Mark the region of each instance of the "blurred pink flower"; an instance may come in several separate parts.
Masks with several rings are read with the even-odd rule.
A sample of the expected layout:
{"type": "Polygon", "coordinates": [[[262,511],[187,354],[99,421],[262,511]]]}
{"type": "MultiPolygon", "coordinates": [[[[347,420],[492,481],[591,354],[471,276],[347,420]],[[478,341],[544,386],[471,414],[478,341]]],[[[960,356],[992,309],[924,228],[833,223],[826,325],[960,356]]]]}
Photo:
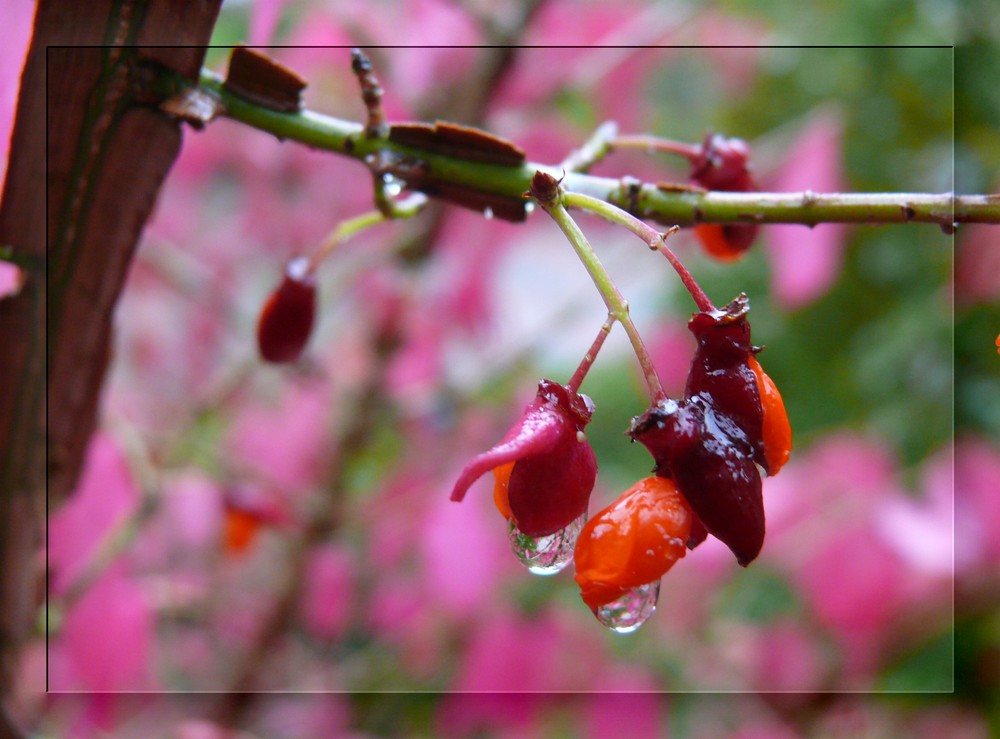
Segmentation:
{"type": "Polygon", "coordinates": [[[896,484],[896,462],[884,443],[873,437],[841,432],[822,437],[811,447],[794,453],[780,475],[765,479],[763,492],[767,522],[767,538],[762,554],[765,559],[786,570],[793,571],[799,564],[804,553],[821,543],[834,526],[843,522],[856,523],[868,520],[875,505],[888,496],[893,498],[900,493],[896,484]]]}
{"type": "Polygon", "coordinates": [[[247,731],[236,730],[231,727],[219,724],[206,719],[190,718],[178,722],[173,728],[173,732],[170,736],[174,739],[256,739],[258,735],[247,731]]]}
{"type": "Polygon", "coordinates": [[[737,16],[707,7],[694,18],[695,36],[704,53],[715,66],[717,79],[731,98],[750,92],[761,52],[761,40],[768,37],[769,30],[766,25],[746,16],[737,16]]]}
{"type": "Polygon", "coordinates": [[[120,568],[112,568],[89,587],[69,609],[58,636],[57,647],[63,651],[65,672],[56,669],[51,675],[51,689],[58,691],[81,691],[104,692],[148,690],[154,688],[150,666],[154,629],[154,617],[141,589],[124,575],[120,568]]]}
{"type": "Polygon", "coordinates": [[[458,671],[449,689],[459,692],[557,692],[587,690],[593,685],[594,676],[599,674],[604,660],[600,650],[600,642],[593,638],[593,624],[589,619],[585,624],[560,611],[548,610],[525,616],[499,606],[479,621],[471,634],[458,671]]]}
{"type": "Polygon", "coordinates": [[[223,519],[223,494],[219,484],[199,471],[189,470],[177,475],[166,484],[163,499],[163,521],[178,546],[185,551],[194,551],[202,555],[207,552],[217,550],[220,544],[223,519]]]}
{"type": "Polygon", "coordinates": [[[0,184],[5,181],[11,137],[22,70],[31,38],[36,3],[31,0],[14,0],[6,4],[4,11],[3,42],[0,46],[0,184]]]}
{"type": "Polygon", "coordinates": [[[420,548],[422,555],[424,588],[430,599],[447,608],[454,617],[465,617],[477,611],[482,611],[494,593],[504,568],[505,557],[513,558],[506,545],[507,523],[496,510],[489,496],[470,496],[463,506],[456,505],[444,494],[429,502],[426,515],[420,527],[420,548]]]}
{"type": "Polygon", "coordinates": [[[868,525],[861,524],[841,524],[825,538],[792,575],[803,595],[820,622],[835,633],[840,643],[845,687],[855,688],[870,685],[875,670],[880,663],[884,639],[891,633],[893,624],[911,603],[910,572],[893,551],[887,548],[868,525]]]}
{"type": "MultiPolygon", "coordinates": [[[[335,737],[339,739],[364,739],[368,734],[351,730],[351,700],[349,695],[326,693],[302,695],[270,695],[260,698],[260,718],[254,725],[254,737],[280,737],[284,739],[314,739],[318,737],[335,737]]],[[[228,735],[218,739],[234,739],[228,735]]]]}
{"type": "Polygon", "coordinates": [[[996,566],[1000,561],[1000,537],[996,536],[1000,528],[1000,507],[997,503],[997,494],[1000,489],[1000,449],[994,442],[971,436],[958,440],[955,450],[955,565],[961,572],[972,566],[996,566]]]}
{"type": "Polygon", "coordinates": [[[304,588],[301,605],[303,622],[308,631],[316,637],[325,640],[334,640],[341,635],[349,623],[354,603],[354,574],[356,563],[349,550],[340,545],[328,544],[316,548],[310,553],[306,569],[304,588]]]}
{"type": "Polygon", "coordinates": [[[400,5],[391,12],[374,12],[365,5],[342,1],[328,5],[327,11],[342,29],[364,29],[370,47],[396,47],[381,49],[374,49],[370,53],[376,65],[376,72],[386,93],[383,99],[388,117],[398,120],[400,116],[389,108],[402,100],[407,108],[468,72],[477,53],[474,47],[481,39],[474,15],[461,7],[445,0],[416,0],[400,5]]]}
{"type": "Polygon", "coordinates": [[[137,429],[153,437],[170,432],[176,423],[188,420],[192,398],[200,397],[209,386],[224,343],[230,307],[224,289],[211,289],[205,274],[168,258],[152,263],[141,257],[132,266],[127,281],[127,286],[116,312],[119,351],[109,382],[112,390],[107,401],[115,413],[128,419],[137,429]]]}
{"type": "Polygon", "coordinates": [[[432,314],[417,310],[410,310],[404,319],[406,330],[403,345],[393,358],[388,369],[387,385],[391,393],[411,408],[426,407],[426,403],[436,392],[444,367],[443,349],[446,329],[432,314]]]}
{"type": "Polygon", "coordinates": [[[670,316],[663,316],[647,339],[647,346],[665,392],[671,397],[682,396],[695,348],[696,342],[684,319],[680,317],[670,316]]]}
{"type": "MultiPolygon", "coordinates": [[[[777,301],[787,310],[799,309],[817,299],[830,289],[839,275],[846,231],[844,224],[822,224],[813,228],[797,225],[768,225],[764,231],[773,272],[772,291],[777,301]]],[[[775,192],[811,191],[820,193],[842,191],[844,184],[842,169],[842,124],[837,113],[825,108],[814,112],[803,130],[790,145],[785,160],[767,184],[775,192]]]]}
{"type": "Polygon", "coordinates": [[[267,46],[273,43],[275,39],[275,35],[282,13],[286,4],[286,0],[258,0],[250,6],[250,17],[246,40],[246,44],[250,46],[267,46]]]}
{"type": "Polygon", "coordinates": [[[800,623],[787,619],[765,626],[753,639],[752,674],[753,688],[763,692],[812,692],[823,688],[827,677],[820,645],[814,635],[807,632],[800,623]]]}
{"type": "Polygon", "coordinates": [[[49,565],[54,575],[51,584],[52,594],[63,594],[90,563],[97,549],[114,528],[137,510],[140,500],[140,495],[126,461],[114,439],[102,432],[97,432],[90,441],[79,483],[64,505],[50,517],[48,528],[48,549],[49,565]]]}
{"type": "MultiPolygon", "coordinates": [[[[966,224],[958,231],[954,282],[955,300],[957,307],[963,308],[980,303],[986,303],[1000,300],[1000,233],[1000,229],[988,224],[966,224]]],[[[1000,184],[994,191],[1000,191],[1000,184]]]]}
{"type": "Polygon", "coordinates": [[[296,500],[305,489],[316,483],[323,469],[329,444],[330,417],[332,412],[329,382],[312,378],[306,381],[289,383],[284,386],[280,402],[276,404],[245,404],[241,406],[224,442],[234,462],[252,470],[274,486],[289,500],[296,500]]]}
{"type": "Polygon", "coordinates": [[[922,472],[921,494],[919,499],[901,495],[881,499],[874,514],[875,527],[881,537],[907,564],[914,572],[930,576],[945,577],[954,574],[953,550],[955,545],[954,528],[954,467],[951,447],[926,460],[922,472]]]}
{"type": "Polygon", "coordinates": [[[614,665],[602,670],[594,676],[593,693],[577,697],[581,735],[598,739],[605,737],[624,736],[636,739],[667,737],[665,700],[657,691],[656,682],[640,668],[634,665],[614,665]]]}
{"type": "Polygon", "coordinates": [[[946,603],[950,552],[948,453],[930,460],[924,470],[925,501],[916,504],[905,494],[893,455],[875,438],[841,434],[826,438],[793,458],[781,475],[766,482],[764,495],[768,516],[768,536],[763,558],[790,578],[821,625],[831,631],[840,644],[844,687],[870,686],[894,628],[911,618],[916,606],[935,611],[937,603],[946,603]]]}
{"type": "Polygon", "coordinates": [[[524,236],[524,227],[496,219],[490,220],[467,211],[456,211],[446,220],[439,237],[440,248],[436,268],[444,272],[438,283],[441,289],[438,299],[442,304],[439,309],[443,314],[453,316],[452,329],[472,332],[481,331],[490,327],[495,299],[498,266],[506,251],[505,247],[511,240],[524,236]]]}
{"type": "Polygon", "coordinates": [[[13,296],[20,292],[26,278],[27,274],[14,264],[7,262],[0,262],[0,300],[13,296]]]}
{"type": "Polygon", "coordinates": [[[536,729],[546,706],[553,701],[550,697],[535,693],[515,692],[478,692],[474,693],[450,693],[441,702],[436,721],[436,727],[441,736],[454,737],[477,737],[488,731],[489,736],[504,737],[534,737],[539,735],[536,729]]]}

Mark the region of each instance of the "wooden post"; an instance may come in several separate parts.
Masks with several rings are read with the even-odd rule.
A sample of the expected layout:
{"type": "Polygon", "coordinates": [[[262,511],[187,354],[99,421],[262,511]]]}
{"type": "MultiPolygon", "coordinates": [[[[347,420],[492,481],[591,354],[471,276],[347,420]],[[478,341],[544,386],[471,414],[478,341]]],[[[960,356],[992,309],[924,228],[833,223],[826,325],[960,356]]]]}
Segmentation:
{"type": "MultiPolygon", "coordinates": [[[[180,124],[159,110],[142,84],[152,66],[160,65],[195,80],[222,0],[88,0],[41,0],[37,6],[33,37],[22,76],[8,168],[0,211],[0,245],[11,246],[18,261],[28,265],[25,285],[16,297],[0,301],[0,339],[3,349],[0,365],[0,695],[6,704],[18,654],[36,616],[43,574],[36,565],[47,503],[54,508],[70,492],[78,476],[90,434],[95,426],[100,393],[111,348],[111,317],[138,240],[162,182],[182,143],[180,124]]],[[[17,734],[10,705],[0,712],[0,735],[17,734]]]]}

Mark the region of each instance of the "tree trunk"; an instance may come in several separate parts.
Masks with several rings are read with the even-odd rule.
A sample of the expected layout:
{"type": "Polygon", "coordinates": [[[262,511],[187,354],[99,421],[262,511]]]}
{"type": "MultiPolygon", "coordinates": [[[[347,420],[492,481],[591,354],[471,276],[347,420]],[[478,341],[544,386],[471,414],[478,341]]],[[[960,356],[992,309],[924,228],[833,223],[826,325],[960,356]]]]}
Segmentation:
{"type": "MultiPolygon", "coordinates": [[[[19,295],[0,301],[0,332],[4,347],[0,376],[0,692],[7,699],[19,650],[37,613],[40,574],[36,565],[47,501],[54,508],[74,486],[97,414],[98,402],[111,347],[111,316],[141,232],[162,181],[178,152],[181,140],[180,124],[160,111],[142,85],[152,67],[166,67],[195,80],[222,0],[62,0],[42,0],[37,7],[33,37],[22,77],[0,217],[0,245],[12,246],[16,260],[26,267],[26,281],[19,295]],[[185,43],[186,47],[149,47],[185,43]]],[[[0,735],[12,730],[6,709],[0,716],[0,735]]]]}

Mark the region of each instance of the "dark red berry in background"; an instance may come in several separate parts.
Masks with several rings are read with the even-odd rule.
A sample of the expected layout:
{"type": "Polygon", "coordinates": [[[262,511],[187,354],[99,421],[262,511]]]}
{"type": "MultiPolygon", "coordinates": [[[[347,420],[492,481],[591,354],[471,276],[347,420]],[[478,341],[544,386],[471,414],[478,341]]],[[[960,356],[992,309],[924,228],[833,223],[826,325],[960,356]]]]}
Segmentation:
{"type": "Polygon", "coordinates": [[[730,191],[751,191],[756,189],[750,176],[748,164],[749,156],[749,147],[746,142],[738,138],[726,138],[722,135],[709,133],[703,142],[697,156],[692,159],[692,168],[690,178],[706,189],[730,191]]]}
{"type": "MultiPolygon", "coordinates": [[[[734,192],[751,192],[757,189],[750,175],[748,166],[749,148],[744,140],[709,133],[706,137],[697,156],[692,160],[691,181],[707,189],[734,192]]],[[[696,227],[695,232],[705,249],[711,256],[724,261],[731,261],[740,258],[753,243],[759,228],[753,224],[704,224],[696,227]]]]}
{"type": "Polygon", "coordinates": [[[695,227],[695,233],[707,254],[720,261],[728,262],[739,260],[755,241],[758,229],[754,224],[702,224],[695,227]]]}
{"type": "Polygon", "coordinates": [[[288,261],[282,282],[268,298],[261,313],[257,329],[258,345],[261,357],[266,361],[274,363],[286,363],[295,361],[300,357],[311,334],[316,312],[316,288],[315,279],[309,268],[308,258],[298,257],[288,261]]]}

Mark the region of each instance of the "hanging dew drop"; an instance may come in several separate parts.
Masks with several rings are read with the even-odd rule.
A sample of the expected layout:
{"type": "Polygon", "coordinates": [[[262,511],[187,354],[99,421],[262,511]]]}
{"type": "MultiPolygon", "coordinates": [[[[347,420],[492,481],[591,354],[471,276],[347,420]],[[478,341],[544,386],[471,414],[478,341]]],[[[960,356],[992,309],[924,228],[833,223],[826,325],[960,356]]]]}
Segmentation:
{"type": "Polygon", "coordinates": [[[399,195],[403,188],[402,182],[394,176],[390,174],[383,174],[382,177],[383,185],[385,194],[389,197],[395,197],[399,195]]]}
{"type": "Polygon", "coordinates": [[[532,574],[543,576],[552,575],[562,570],[572,560],[576,541],[587,519],[586,512],[561,530],[553,534],[541,537],[531,537],[520,532],[512,522],[510,525],[509,540],[512,551],[521,563],[525,565],[532,574]]]}
{"type": "Polygon", "coordinates": [[[595,615],[599,621],[610,629],[618,633],[625,634],[633,632],[643,625],[655,611],[660,589],[660,581],[657,580],[634,589],[626,593],[618,599],[596,609],[595,615]]]}
{"type": "Polygon", "coordinates": [[[535,202],[527,202],[524,206],[525,214],[531,214],[535,209],[535,202]]]}
{"type": "Polygon", "coordinates": [[[489,220],[493,219],[494,215],[493,209],[489,206],[486,206],[483,211],[483,215],[485,219],[489,220]]]}

